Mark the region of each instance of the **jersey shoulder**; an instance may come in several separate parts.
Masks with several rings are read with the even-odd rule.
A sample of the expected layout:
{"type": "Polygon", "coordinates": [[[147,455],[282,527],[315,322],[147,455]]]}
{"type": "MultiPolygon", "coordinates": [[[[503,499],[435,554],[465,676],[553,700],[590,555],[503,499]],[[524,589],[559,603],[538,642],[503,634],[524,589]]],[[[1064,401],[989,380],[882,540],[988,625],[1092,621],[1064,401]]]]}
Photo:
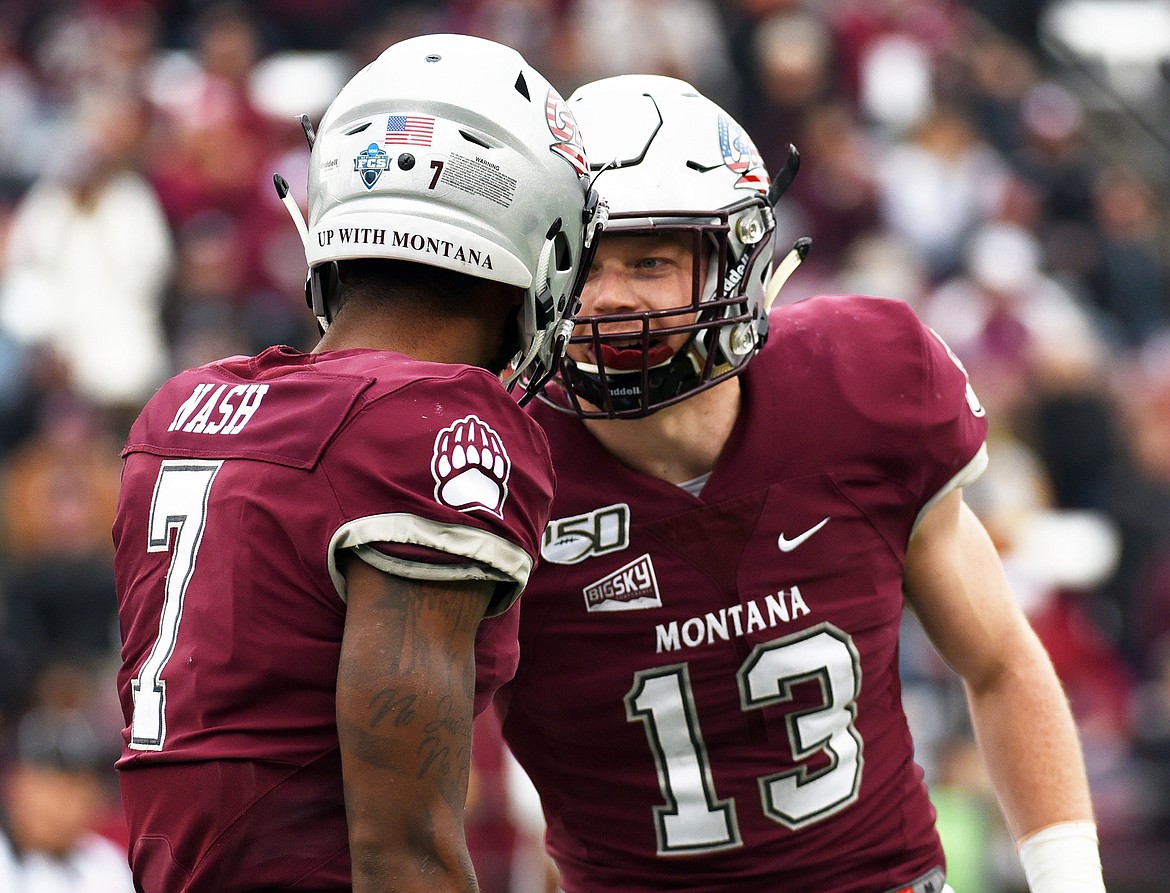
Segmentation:
{"type": "MultiPolygon", "coordinates": [[[[793,449],[822,457],[827,467],[843,467],[862,457],[880,472],[930,496],[979,455],[987,434],[987,419],[963,366],[939,336],[924,324],[910,305],[899,300],[851,295],[824,295],[779,308],[771,314],[769,341],[745,372],[755,416],[774,418],[793,449]]],[[[775,438],[778,432],[754,424],[753,431],[775,438]]]]}
{"type": "Polygon", "coordinates": [[[769,341],[757,359],[766,358],[765,362],[778,363],[783,355],[790,363],[815,361],[850,367],[861,361],[895,367],[900,363],[913,363],[920,360],[926,328],[910,305],[901,300],[853,295],[820,295],[777,308],[769,316],[769,341]]]}
{"type": "Polygon", "coordinates": [[[927,327],[910,305],[900,300],[850,295],[823,295],[783,307],[771,313],[769,340],[752,365],[757,371],[784,383],[798,383],[807,395],[847,401],[863,416],[871,416],[887,427],[904,417],[911,424],[924,422],[921,413],[951,415],[953,405],[965,406],[979,419],[984,413],[974,396],[966,369],[937,333],[927,327]]]}
{"type": "Polygon", "coordinates": [[[478,367],[419,362],[399,357],[366,357],[362,368],[374,378],[322,456],[322,468],[345,521],[335,543],[356,549],[364,560],[392,574],[427,579],[491,579],[503,583],[491,611],[504,610],[526,583],[552,503],[555,481],[547,440],[537,424],[528,418],[497,377],[478,367]]]}
{"type": "Polygon", "coordinates": [[[377,359],[366,369],[374,378],[330,446],[328,460],[333,467],[343,466],[351,469],[390,470],[402,485],[417,477],[419,487],[432,491],[441,503],[461,513],[481,508],[499,516],[511,493],[516,500],[532,489],[551,496],[554,480],[547,440],[541,428],[525,414],[497,378],[481,368],[448,364],[392,361],[383,366],[377,359]],[[386,463],[387,456],[395,457],[391,466],[386,463]]]}
{"type": "Polygon", "coordinates": [[[476,367],[418,361],[401,354],[371,350],[351,350],[308,355],[279,346],[254,357],[233,357],[184,371],[167,381],[147,404],[130,432],[125,452],[144,451],[169,456],[207,456],[258,459],[311,469],[331,444],[361,417],[371,415],[377,420],[369,427],[358,425],[372,452],[378,452],[389,440],[399,446],[420,431],[433,431],[436,424],[474,415],[494,431],[507,431],[519,445],[535,444],[538,453],[544,451],[544,436],[516,405],[496,376],[476,367]]]}
{"type": "Polygon", "coordinates": [[[273,348],[255,357],[234,357],[186,370],[166,381],[150,399],[131,428],[123,455],[140,451],[170,458],[252,459],[303,469],[315,467],[329,442],[376,379],[359,371],[318,369],[312,357],[286,348],[273,348]]]}

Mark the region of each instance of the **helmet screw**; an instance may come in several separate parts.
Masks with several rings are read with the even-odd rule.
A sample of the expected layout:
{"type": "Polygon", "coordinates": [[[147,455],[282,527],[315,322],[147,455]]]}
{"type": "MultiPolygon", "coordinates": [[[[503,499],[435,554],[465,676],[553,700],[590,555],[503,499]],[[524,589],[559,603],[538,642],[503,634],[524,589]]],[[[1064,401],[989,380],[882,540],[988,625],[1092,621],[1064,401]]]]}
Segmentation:
{"type": "Polygon", "coordinates": [[[738,221],[735,228],[737,236],[741,243],[746,244],[754,244],[760,241],[764,233],[764,228],[757,215],[741,217],[738,221]]]}
{"type": "Polygon", "coordinates": [[[736,326],[730,337],[730,347],[733,353],[738,356],[742,356],[748,354],[753,350],[755,343],[751,325],[747,323],[742,323],[736,326]]]}
{"type": "Polygon", "coordinates": [[[425,58],[425,62],[432,63],[437,62],[441,60],[441,56],[437,54],[428,54],[425,58]]]}
{"type": "Polygon", "coordinates": [[[413,155],[409,153],[402,153],[397,160],[398,166],[405,171],[411,170],[415,164],[415,159],[413,155]]]}

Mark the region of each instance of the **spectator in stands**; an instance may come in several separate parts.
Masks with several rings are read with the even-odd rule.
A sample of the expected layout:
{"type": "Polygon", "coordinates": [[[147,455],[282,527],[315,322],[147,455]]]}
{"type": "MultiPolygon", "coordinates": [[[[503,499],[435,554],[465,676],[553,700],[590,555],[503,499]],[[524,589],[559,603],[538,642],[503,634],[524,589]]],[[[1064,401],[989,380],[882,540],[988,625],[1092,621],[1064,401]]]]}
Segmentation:
{"type": "Polygon", "coordinates": [[[40,709],[26,713],[16,729],[15,758],[4,773],[2,788],[3,832],[0,836],[0,890],[45,893],[131,893],[133,886],[124,850],[94,830],[109,805],[112,756],[84,715],[75,711],[40,709]]]}
{"type": "Polygon", "coordinates": [[[172,237],[155,194],[139,170],[139,154],[149,126],[149,111],[142,99],[120,93],[100,93],[78,106],[74,129],[68,142],[57,146],[50,167],[20,203],[13,222],[7,252],[7,266],[0,281],[0,326],[22,343],[47,347],[60,359],[74,388],[87,398],[116,412],[136,409],[163,379],[170,366],[161,325],[161,303],[172,260],[172,237]]]}

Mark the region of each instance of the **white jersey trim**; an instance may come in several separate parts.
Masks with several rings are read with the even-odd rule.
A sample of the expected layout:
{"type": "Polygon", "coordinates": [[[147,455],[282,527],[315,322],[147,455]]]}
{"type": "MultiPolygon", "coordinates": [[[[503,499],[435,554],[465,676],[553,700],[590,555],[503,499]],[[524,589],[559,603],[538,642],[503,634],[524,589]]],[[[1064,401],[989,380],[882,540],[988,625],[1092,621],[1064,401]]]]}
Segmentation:
{"type": "Polygon", "coordinates": [[[934,496],[929,499],[919,512],[914,522],[910,535],[912,539],[922,520],[934,506],[952,491],[966,486],[974,482],[985,470],[988,464],[988,455],[985,441],[971,460],[937,492],[934,496]]]}
{"type": "Polygon", "coordinates": [[[344,549],[350,549],[365,562],[384,572],[411,579],[439,581],[482,580],[515,584],[496,594],[485,616],[493,616],[508,610],[527,583],[534,562],[523,549],[497,535],[470,527],[439,522],[408,513],[388,513],[360,518],[342,525],[331,538],[327,557],[329,574],[340,598],[346,601],[346,582],[337,564],[337,554],[344,549]],[[418,545],[470,560],[475,564],[437,564],[401,559],[384,553],[369,544],[378,542],[418,545]]]}

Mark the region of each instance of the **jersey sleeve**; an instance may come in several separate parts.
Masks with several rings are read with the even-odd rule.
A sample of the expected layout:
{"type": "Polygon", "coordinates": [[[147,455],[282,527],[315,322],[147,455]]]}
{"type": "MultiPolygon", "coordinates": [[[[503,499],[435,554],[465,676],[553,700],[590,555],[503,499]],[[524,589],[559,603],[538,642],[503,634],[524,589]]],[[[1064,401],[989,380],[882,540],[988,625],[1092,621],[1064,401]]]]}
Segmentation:
{"type": "Polygon", "coordinates": [[[871,387],[874,404],[885,408],[872,434],[903,487],[907,488],[920,518],[947,493],[976,479],[986,467],[987,416],[970,383],[966,370],[944,341],[902,301],[869,298],[864,312],[873,318],[863,321],[878,349],[872,354],[871,387]]]}
{"type": "Polygon", "coordinates": [[[985,410],[978,398],[964,366],[943,339],[933,330],[922,327],[924,384],[923,389],[923,442],[927,456],[919,492],[926,497],[918,516],[919,520],[940,500],[953,490],[969,485],[982,474],[988,463],[986,444],[987,423],[985,410]]]}
{"type": "Polygon", "coordinates": [[[374,393],[339,432],[321,463],[337,505],[339,522],[328,546],[328,569],[340,597],[345,598],[345,581],[336,557],[343,548],[384,572],[418,580],[484,580],[498,583],[488,616],[506,611],[527,583],[550,508],[554,482],[546,438],[494,378],[482,370],[467,368],[453,374],[420,379],[388,393],[374,393]]]}

